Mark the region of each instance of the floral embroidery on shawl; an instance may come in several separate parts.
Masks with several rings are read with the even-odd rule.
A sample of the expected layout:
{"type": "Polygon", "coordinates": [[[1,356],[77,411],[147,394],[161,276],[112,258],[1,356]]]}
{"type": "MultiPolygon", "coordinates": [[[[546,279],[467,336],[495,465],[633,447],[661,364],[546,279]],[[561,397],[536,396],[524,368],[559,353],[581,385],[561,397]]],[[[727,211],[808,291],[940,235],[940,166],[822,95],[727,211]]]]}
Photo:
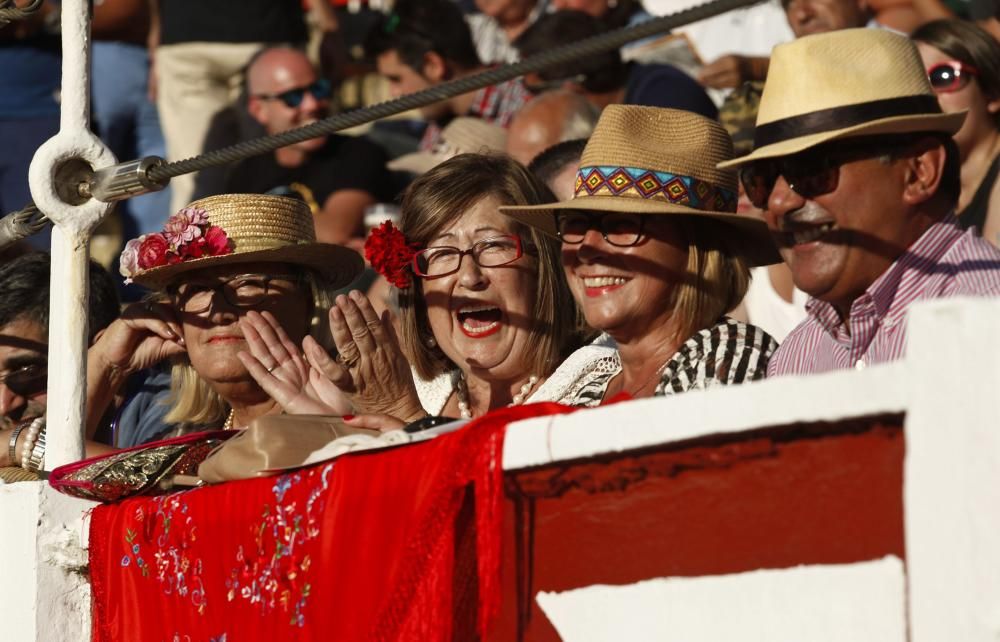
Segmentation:
{"type": "Polygon", "coordinates": [[[193,518],[189,515],[183,492],[173,495],[154,498],[148,515],[141,506],[137,508],[133,517],[136,528],[125,527],[126,554],[121,559],[121,567],[127,567],[133,564],[140,570],[143,577],[153,576],[162,586],[164,595],[175,595],[190,600],[199,614],[203,614],[207,602],[202,579],[202,560],[191,556],[188,549],[196,540],[196,527],[193,518]],[[143,557],[143,543],[152,554],[153,565],[143,557]]]}
{"type": "Polygon", "coordinates": [[[293,473],[277,478],[272,488],[275,500],[274,506],[265,503],[259,522],[251,527],[255,549],[246,551],[241,545],[236,554],[236,563],[226,581],[227,597],[230,602],[240,598],[259,605],[263,615],[280,605],[283,611],[290,614],[289,625],[301,627],[305,624],[304,609],[312,587],[307,580],[312,557],[302,551],[304,544],[319,536],[319,507],[316,502],[329,485],[328,476],[334,465],[330,464],[322,468],[293,473]],[[308,496],[301,492],[308,489],[308,496]]]}

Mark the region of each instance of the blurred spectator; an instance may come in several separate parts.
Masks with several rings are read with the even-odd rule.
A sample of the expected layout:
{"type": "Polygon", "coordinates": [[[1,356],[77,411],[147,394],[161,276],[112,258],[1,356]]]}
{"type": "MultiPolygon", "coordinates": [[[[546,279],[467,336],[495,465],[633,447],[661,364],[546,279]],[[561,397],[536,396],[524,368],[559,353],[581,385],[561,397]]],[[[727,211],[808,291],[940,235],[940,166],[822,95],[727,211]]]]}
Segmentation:
{"type": "Polygon", "coordinates": [[[512,42],[548,10],[549,0],[474,0],[478,13],[469,14],[466,18],[470,28],[471,35],[481,61],[487,63],[502,63],[518,61],[518,53],[512,42]]]}
{"type": "MultiPolygon", "coordinates": [[[[169,160],[174,161],[192,157],[202,152],[211,123],[216,114],[234,103],[238,96],[244,68],[253,54],[265,44],[303,44],[307,37],[301,0],[153,0],[155,6],[149,48],[154,60],[153,83],[169,160]]],[[[195,185],[195,175],[188,174],[172,179],[171,211],[177,210],[190,201],[195,185]]]]}
{"type": "Polygon", "coordinates": [[[509,133],[501,127],[478,118],[466,117],[459,117],[452,120],[442,131],[440,140],[433,150],[416,152],[402,156],[390,162],[387,166],[393,170],[406,172],[417,175],[421,175],[440,163],[462,153],[490,153],[503,152],[509,133]]]}
{"type": "MultiPolygon", "coordinates": [[[[46,252],[31,252],[0,266],[0,374],[0,430],[7,431],[18,423],[44,415],[46,402],[50,281],[50,257],[46,252]]],[[[93,342],[95,336],[118,316],[119,306],[116,287],[110,274],[95,262],[90,261],[89,288],[88,342],[93,342]]],[[[8,443],[9,432],[6,439],[0,438],[3,444],[8,443]]]]}
{"type": "Polygon", "coordinates": [[[593,130],[599,115],[598,109],[580,94],[564,90],[556,90],[541,94],[524,107],[512,121],[508,133],[506,150],[514,158],[527,166],[538,153],[558,143],[572,139],[587,138],[593,130]]]}
{"type": "MultiPolygon", "coordinates": [[[[28,179],[28,168],[38,146],[57,133],[59,126],[59,98],[61,71],[61,45],[58,30],[58,3],[46,1],[36,14],[25,20],[15,21],[0,28],[0,132],[4,152],[0,156],[0,216],[23,207],[31,201],[28,179]]],[[[50,241],[49,229],[28,239],[34,247],[47,249],[50,241]]]]}
{"type": "MultiPolygon", "coordinates": [[[[486,67],[481,63],[472,40],[468,26],[460,10],[451,0],[399,0],[392,13],[383,17],[373,28],[366,43],[367,54],[375,59],[379,73],[388,80],[391,94],[395,97],[414,93],[445,82],[484,71],[486,67]]],[[[432,150],[439,140],[442,127],[454,117],[463,115],[479,117],[506,127],[513,116],[530,98],[519,78],[470,93],[464,94],[420,108],[420,113],[429,123],[420,144],[421,150],[432,150]]]]}
{"type": "MultiPolygon", "coordinates": [[[[225,191],[233,193],[263,193],[280,186],[286,186],[299,193],[313,212],[317,238],[322,242],[343,244],[353,237],[361,237],[364,208],[382,199],[389,200],[393,195],[383,193],[387,190],[386,158],[382,149],[364,138],[332,134],[279,148],[270,154],[251,157],[234,166],[225,191]]],[[[286,47],[274,47],[263,50],[253,57],[247,69],[247,111],[271,135],[313,123],[328,115],[331,87],[328,80],[319,78],[313,65],[301,51],[286,47]]]]}
{"type": "Polygon", "coordinates": [[[1000,100],[1000,44],[987,33],[970,22],[958,20],[944,20],[928,23],[913,33],[912,37],[916,42],[941,107],[945,112],[968,111],[961,129],[954,135],[962,160],[962,188],[957,207],[957,214],[960,226],[977,228],[983,237],[995,245],[1000,245],[1000,100]]]}
{"type": "Polygon", "coordinates": [[[558,143],[536,155],[528,166],[529,170],[550,188],[559,201],[567,201],[573,198],[575,190],[575,184],[581,157],[588,139],[581,138],[558,143]]]}
{"type": "MultiPolygon", "coordinates": [[[[717,108],[697,82],[685,73],[670,65],[654,64],[624,63],[618,50],[595,54],[548,68],[541,72],[525,75],[524,85],[534,93],[560,87],[583,94],[599,111],[609,104],[619,103],[663,107],[687,110],[713,119],[717,118],[717,108]]],[[[602,33],[606,30],[599,19],[579,11],[559,11],[541,18],[520,37],[516,44],[523,58],[563,45],[602,33]]]]}
{"type": "MultiPolygon", "coordinates": [[[[859,27],[887,28],[908,31],[920,23],[930,20],[950,16],[951,12],[938,0],[917,0],[901,3],[890,0],[873,1],[869,0],[781,0],[788,24],[796,37],[859,27]]],[[[768,56],[750,56],[735,54],[727,54],[706,65],[699,75],[699,82],[710,88],[734,88],[747,81],[763,81],[767,74],[769,60],[768,56]]]]}
{"type": "MultiPolygon", "coordinates": [[[[149,99],[149,56],[146,48],[150,29],[149,0],[98,0],[94,5],[92,24],[92,115],[96,132],[120,161],[149,156],[166,157],[166,148],[155,103],[149,99]]],[[[170,185],[166,189],[129,199],[119,205],[117,211],[123,214],[123,237],[128,238],[159,230],[170,211],[170,185]]]]}

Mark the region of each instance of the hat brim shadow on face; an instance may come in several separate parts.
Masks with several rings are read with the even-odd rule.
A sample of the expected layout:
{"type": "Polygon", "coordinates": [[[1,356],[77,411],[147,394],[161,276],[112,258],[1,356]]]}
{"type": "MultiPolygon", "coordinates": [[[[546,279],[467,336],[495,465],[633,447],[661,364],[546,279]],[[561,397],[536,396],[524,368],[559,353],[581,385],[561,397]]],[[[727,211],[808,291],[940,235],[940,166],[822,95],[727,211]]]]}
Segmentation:
{"type": "Polygon", "coordinates": [[[745,258],[751,267],[774,264],[782,260],[774,241],[765,222],[753,217],[727,212],[700,210],[659,200],[652,200],[615,196],[585,196],[566,201],[536,206],[500,206],[499,212],[551,236],[557,236],[554,214],[559,211],[576,210],[617,212],[644,215],[654,215],[684,217],[694,220],[713,220],[723,223],[732,228],[734,234],[727,241],[731,248],[745,258]]]}
{"type": "Polygon", "coordinates": [[[735,168],[759,160],[782,157],[802,152],[824,143],[851,138],[896,134],[919,133],[939,133],[952,135],[960,129],[965,119],[967,110],[959,112],[888,117],[845,128],[799,136],[760,147],[749,154],[717,165],[719,169],[735,168]]]}
{"type": "Polygon", "coordinates": [[[364,270],[364,261],[358,253],[346,247],[322,243],[306,243],[291,245],[284,245],[274,248],[192,259],[176,264],[157,267],[136,274],[131,278],[137,284],[152,289],[161,290],[188,272],[222,266],[234,266],[243,263],[255,263],[262,262],[288,264],[312,269],[320,275],[331,289],[338,289],[348,285],[364,270]]]}

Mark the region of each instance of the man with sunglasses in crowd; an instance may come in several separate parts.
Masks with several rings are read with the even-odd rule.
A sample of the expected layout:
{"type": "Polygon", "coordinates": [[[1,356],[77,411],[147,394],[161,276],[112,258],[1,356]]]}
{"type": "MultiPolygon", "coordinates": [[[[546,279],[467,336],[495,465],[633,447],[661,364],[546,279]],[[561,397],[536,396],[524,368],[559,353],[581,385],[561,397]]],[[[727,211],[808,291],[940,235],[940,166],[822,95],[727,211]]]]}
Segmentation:
{"type": "Polygon", "coordinates": [[[965,113],[942,114],[915,46],[905,37],[884,30],[852,29],[805,37],[775,48],[760,105],[754,137],[754,152],[719,167],[738,166],[747,196],[763,213],[798,287],[810,295],[807,319],[794,329],[771,359],[769,375],[804,374],[847,368],[862,368],[902,357],[906,346],[906,314],[913,302],[957,295],[1000,296],[1000,250],[956,226],[953,213],[960,189],[958,150],[950,136],[961,126],[965,113]]]}
{"type": "MultiPolygon", "coordinates": [[[[12,430],[18,424],[45,415],[47,395],[48,333],[50,282],[50,258],[47,253],[31,252],[0,265],[0,439],[5,455],[12,430]]],[[[92,342],[95,336],[119,316],[119,303],[116,286],[110,274],[95,262],[91,261],[89,275],[88,341],[92,342]]]]}
{"type": "MultiPolygon", "coordinates": [[[[270,154],[254,157],[241,162],[233,168],[225,191],[235,193],[261,193],[279,189],[297,194],[313,209],[317,238],[322,242],[341,244],[359,243],[363,230],[363,215],[366,207],[380,201],[391,199],[385,154],[379,146],[363,137],[330,134],[280,148],[270,154]]],[[[311,124],[329,115],[332,88],[328,80],[320,78],[315,68],[302,51],[288,47],[271,47],[261,51],[251,59],[246,73],[247,111],[271,135],[311,124]]]]}

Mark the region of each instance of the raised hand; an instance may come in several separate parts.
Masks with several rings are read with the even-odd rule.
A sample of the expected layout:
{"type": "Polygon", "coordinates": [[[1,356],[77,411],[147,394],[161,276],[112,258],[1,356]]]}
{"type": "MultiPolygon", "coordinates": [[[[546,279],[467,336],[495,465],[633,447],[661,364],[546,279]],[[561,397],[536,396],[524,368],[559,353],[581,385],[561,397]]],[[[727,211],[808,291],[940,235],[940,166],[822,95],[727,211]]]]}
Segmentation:
{"type": "Polygon", "coordinates": [[[329,311],[330,329],[339,354],[335,361],[315,344],[306,344],[306,356],[312,366],[350,397],[358,413],[387,415],[409,422],[426,414],[419,402],[408,361],[402,352],[387,313],[380,319],[366,296],[359,291],[352,291],[349,296],[337,296],[336,305],[329,311]]]}
{"type": "Polygon", "coordinates": [[[88,353],[88,357],[97,367],[107,369],[126,375],[151,367],[166,358],[186,352],[180,326],[171,307],[160,303],[147,302],[132,304],[125,309],[121,316],[100,333],[88,353]]]}
{"type": "Polygon", "coordinates": [[[350,400],[325,379],[312,372],[300,351],[271,313],[250,311],[239,321],[251,353],[240,352],[237,356],[264,391],[276,401],[288,414],[320,414],[339,415],[350,414],[352,410],[350,400]],[[311,381],[322,379],[324,395],[318,395],[311,381]]]}

